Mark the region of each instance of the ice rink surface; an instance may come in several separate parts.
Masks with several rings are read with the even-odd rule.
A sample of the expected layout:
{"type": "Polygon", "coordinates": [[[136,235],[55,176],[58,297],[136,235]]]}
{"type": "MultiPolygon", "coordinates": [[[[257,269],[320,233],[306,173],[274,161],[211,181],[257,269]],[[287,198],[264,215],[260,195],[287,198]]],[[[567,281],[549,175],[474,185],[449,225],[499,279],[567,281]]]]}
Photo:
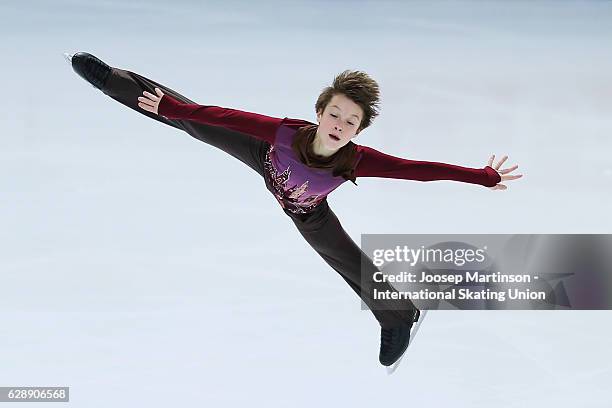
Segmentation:
{"type": "Polygon", "coordinates": [[[0,386],[70,386],[70,407],[260,406],[265,407],[351,406],[512,407],[610,407],[612,313],[605,311],[431,311],[398,371],[390,377],[378,363],[379,332],[377,323],[340,277],[307,245],[255,172],[218,150],[121,106],[74,75],[61,53],[85,50],[120,68],[132,70],[175,89],[198,103],[230,107],[275,116],[315,120],[314,103],[321,90],[343,69],[364,69],[381,84],[382,115],[354,141],[402,157],[483,168],[490,154],[507,155],[525,176],[501,192],[462,183],[367,179],[342,185],[328,201],[356,243],[362,233],[610,233],[612,189],[612,3],[600,1],[502,2],[306,1],[302,2],[96,1],[0,2],[3,74],[0,104],[0,273],[0,386]]]}

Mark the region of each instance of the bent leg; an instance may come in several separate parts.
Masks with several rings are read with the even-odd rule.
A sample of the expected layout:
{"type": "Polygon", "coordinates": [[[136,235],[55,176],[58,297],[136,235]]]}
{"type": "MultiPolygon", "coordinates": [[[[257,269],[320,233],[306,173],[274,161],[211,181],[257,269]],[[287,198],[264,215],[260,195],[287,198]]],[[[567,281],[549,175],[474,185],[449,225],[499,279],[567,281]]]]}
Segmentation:
{"type": "Polygon", "coordinates": [[[383,327],[391,327],[399,325],[403,321],[412,323],[412,311],[416,308],[410,300],[382,300],[374,299],[374,289],[381,291],[396,291],[392,286],[385,282],[375,282],[372,275],[379,270],[361,249],[344,230],[325,199],[313,213],[304,215],[289,215],[302,235],[311,246],[332,268],[336,270],[368,307],[383,327]]]}
{"type": "Polygon", "coordinates": [[[261,175],[263,175],[262,151],[267,147],[267,143],[245,134],[218,127],[201,124],[192,121],[182,120],[171,120],[144,110],[138,107],[138,98],[145,91],[155,94],[154,87],[159,88],[165,93],[184,103],[195,103],[171,89],[136,73],[116,68],[112,68],[111,74],[102,90],[106,95],[128,107],[150,118],[186,132],[196,139],[213,146],[235,157],[253,169],[261,175]]]}

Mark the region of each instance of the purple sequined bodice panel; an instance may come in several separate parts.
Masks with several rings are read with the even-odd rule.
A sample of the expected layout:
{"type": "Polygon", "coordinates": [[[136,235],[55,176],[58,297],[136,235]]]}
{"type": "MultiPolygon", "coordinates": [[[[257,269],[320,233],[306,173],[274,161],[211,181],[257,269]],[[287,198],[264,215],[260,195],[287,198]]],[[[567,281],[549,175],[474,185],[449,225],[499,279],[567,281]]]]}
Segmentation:
{"type": "Polygon", "coordinates": [[[281,206],[291,212],[297,214],[310,212],[331,192],[346,180],[341,176],[333,177],[331,169],[311,168],[302,163],[293,151],[291,146],[296,130],[281,124],[276,135],[275,142],[266,152],[264,166],[266,185],[276,198],[281,206]]]}

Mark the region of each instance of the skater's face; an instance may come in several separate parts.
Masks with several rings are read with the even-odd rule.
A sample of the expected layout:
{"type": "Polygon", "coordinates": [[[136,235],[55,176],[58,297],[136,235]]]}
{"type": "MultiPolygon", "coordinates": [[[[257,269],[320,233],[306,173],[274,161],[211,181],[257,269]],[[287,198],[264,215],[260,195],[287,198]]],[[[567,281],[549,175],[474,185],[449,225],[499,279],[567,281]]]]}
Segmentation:
{"type": "Polygon", "coordinates": [[[316,136],[321,147],[327,151],[336,151],[344,146],[353,138],[357,135],[363,114],[362,108],[348,97],[342,94],[336,94],[331,99],[323,111],[317,112],[317,118],[319,125],[316,136]]]}

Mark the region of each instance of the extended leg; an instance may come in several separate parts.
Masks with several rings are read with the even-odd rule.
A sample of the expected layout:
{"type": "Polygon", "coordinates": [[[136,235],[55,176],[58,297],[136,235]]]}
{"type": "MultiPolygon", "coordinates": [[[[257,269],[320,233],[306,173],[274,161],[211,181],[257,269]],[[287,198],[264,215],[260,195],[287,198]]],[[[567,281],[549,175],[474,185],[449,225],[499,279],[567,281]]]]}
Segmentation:
{"type": "Polygon", "coordinates": [[[235,157],[253,169],[261,175],[263,175],[262,151],[267,147],[267,143],[245,134],[218,127],[210,126],[184,120],[170,120],[146,111],[138,107],[138,99],[145,90],[155,94],[154,88],[158,87],[164,92],[185,103],[195,103],[167,87],[136,73],[109,66],[91,54],[83,53],[78,53],[72,56],[71,62],[73,69],[86,80],[110,97],[130,108],[150,118],[184,131],[197,139],[215,147],[235,157]]]}
{"type": "Polygon", "coordinates": [[[393,327],[403,322],[412,323],[415,306],[410,300],[389,300],[385,301],[374,299],[374,289],[381,291],[396,290],[387,283],[374,282],[373,274],[379,270],[367,256],[351,238],[342,227],[338,219],[325,200],[320,205],[314,213],[305,215],[295,215],[289,214],[301,234],[311,246],[333,269],[337,271],[369,308],[382,327],[393,327]]]}

